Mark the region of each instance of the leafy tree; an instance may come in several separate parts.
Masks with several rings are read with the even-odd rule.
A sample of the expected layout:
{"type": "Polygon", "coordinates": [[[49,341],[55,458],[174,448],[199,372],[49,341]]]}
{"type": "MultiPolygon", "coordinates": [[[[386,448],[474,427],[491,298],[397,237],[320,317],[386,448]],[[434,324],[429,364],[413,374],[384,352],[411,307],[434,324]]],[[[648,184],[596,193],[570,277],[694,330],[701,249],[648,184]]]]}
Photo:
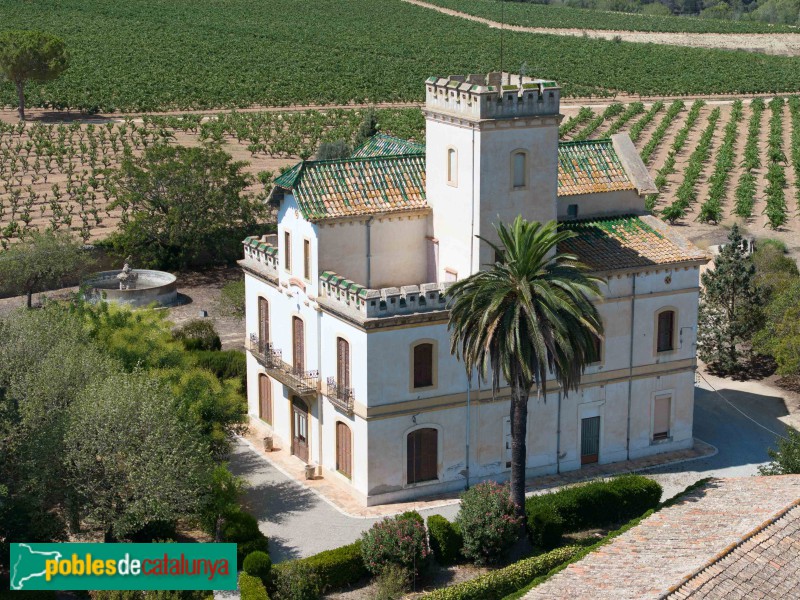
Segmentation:
{"type": "Polygon", "coordinates": [[[349,157],[352,151],[348,143],[344,139],[339,139],[334,141],[321,143],[317,150],[315,157],[318,160],[328,160],[341,159],[349,157]]]}
{"type": "Polygon", "coordinates": [[[728,237],[728,243],[724,245],[715,259],[713,268],[702,275],[701,301],[698,319],[698,354],[703,361],[724,373],[734,372],[738,367],[743,345],[749,344],[763,322],[763,291],[756,281],[756,272],[754,264],[744,253],[741,233],[735,224],[728,237]]]}
{"type": "Polygon", "coordinates": [[[65,71],[68,65],[68,58],[64,41],[50,34],[39,31],[30,31],[10,30],[0,34],[0,73],[15,86],[18,99],[18,112],[20,120],[25,119],[25,106],[24,87],[28,81],[46,82],[55,79],[65,71]]]}
{"type": "Polygon", "coordinates": [[[777,450],[769,449],[768,453],[772,461],[766,465],[759,467],[759,472],[763,475],[771,475],[800,474],[800,432],[787,427],[787,437],[777,439],[777,450]]]}
{"type": "Polygon", "coordinates": [[[32,308],[32,294],[56,288],[64,284],[67,280],[76,278],[83,274],[92,261],[90,255],[74,240],[65,232],[41,232],[31,231],[20,241],[14,244],[0,256],[0,279],[5,287],[15,292],[27,294],[27,307],[32,308]]]}
{"type": "Polygon", "coordinates": [[[778,375],[800,375],[800,278],[794,278],[786,282],[780,291],[775,290],[765,310],[765,321],[764,326],[754,337],[753,343],[756,351],[772,356],[776,361],[778,375]]]}
{"type": "Polygon", "coordinates": [[[500,387],[502,377],[511,387],[511,497],[524,526],[524,500],[528,398],[534,385],[546,399],[546,379],[551,371],[565,391],[577,390],[584,367],[596,359],[595,338],[602,335],[602,324],[592,300],[600,297],[599,285],[602,280],[588,274],[576,256],[557,252],[557,245],[575,234],[567,231],[558,231],[556,222],[541,224],[517,217],[511,226],[496,225],[499,246],[485,240],[493,249],[497,258],[493,265],[456,283],[449,289],[450,309],[451,352],[463,360],[470,373],[476,368],[480,379],[491,377],[493,390],[500,387]]]}
{"type": "Polygon", "coordinates": [[[214,534],[214,542],[222,542],[222,528],[226,518],[240,510],[238,502],[244,486],[244,480],[233,475],[225,465],[219,465],[213,470],[210,492],[207,502],[201,511],[201,521],[205,529],[214,534]]]}
{"type": "Polygon", "coordinates": [[[113,180],[118,199],[110,206],[122,208],[123,214],[119,232],[109,240],[115,249],[123,255],[131,255],[143,264],[165,268],[185,268],[202,264],[228,262],[238,257],[241,251],[240,242],[245,231],[251,230],[267,212],[265,204],[244,193],[251,182],[250,176],[242,170],[246,163],[233,161],[230,155],[214,146],[193,148],[160,144],[149,147],[141,157],[129,156],[121,165],[113,180]]]}
{"type": "Polygon", "coordinates": [[[759,241],[755,251],[752,255],[752,260],[756,270],[756,281],[770,296],[784,288],[800,275],[796,261],[787,255],[786,245],[781,241],[768,239],[759,241]]]}
{"type": "Polygon", "coordinates": [[[243,319],[245,315],[245,284],[243,279],[229,282],[222,287],[219,305],[220,311],[223,315],[239,319],[243,319]]]}
{"type": "Polygon", "coordinates": [[[374,109],[370,108],[364,114],[358,130],[354,144],[356,148],[362,145],[378,132],[378,120],[377,113],[374,109]]]}
{"type": "Polygon", "coordinates": [[[115,374],[89,385],[82,396],[71,408],[65,439],[64,459],[68,472],[68,481],[78,495],[82,516],[89,522],[101,526],[108,539],[121,539],[153,522],[174,520],[194,514],[198,515],[208,493],[213,466],[207,444],[192,424],[186,422],[175,409],[175,401],[167,387],[145,372],[115,374]]]}

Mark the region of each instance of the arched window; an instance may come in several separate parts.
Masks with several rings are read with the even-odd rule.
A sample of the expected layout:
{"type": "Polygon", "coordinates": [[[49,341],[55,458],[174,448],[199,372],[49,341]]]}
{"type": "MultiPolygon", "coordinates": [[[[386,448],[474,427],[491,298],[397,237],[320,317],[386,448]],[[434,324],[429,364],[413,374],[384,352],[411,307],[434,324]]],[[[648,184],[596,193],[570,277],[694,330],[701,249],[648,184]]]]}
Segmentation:
{"type": "Polygon", "coordinates": [[[675,349],[675,310],[664,310],[658,314],[657,321],[657,352],[671,351],[675,349]]]}
{"type": "Polygon", "coordinates": [[[448,184],[457,185],[457,162],[458,162],[456,149],[452,148],[448,148],[447,153],[447,180],[448,184]]]}
{"type": "Polygon", "coordinates": [[[422,428],[409,433],[407,437],[407,483],[409,484],[438,479],[438,430],[433,428],[422,428]]]}
{"type": "Polygon", "coordinates": [[[418,343],[413,349],[413,388],[421,388],[432,387],[434,384],[434,348],[433,343],[418,343]]]}
{"type": "Polygon", "coordinates": [[[272,408],[271,383],[268,376],[265,374],[259,374],[259,418],[272,425],[272,408]]]}
{"type": "Polygon", "coordinates": [[[265,344],[269,343],[269,336],[270,332],[269,325],[269,304],[266,298],[262,297],[258,297],[258,331],[259,345],[262,351],[265,344]]]}
{"type": "Polygon", "coordinates": [[[352,476],[352,438],[350,429],[344,422],[336,422],[336,470],[350,479],[352,476]]]}
{"type": "Polygon", "coordinates": [[[292,319],[293,345],[293,367],[296,372],[301,372],[305,371],[304,349],[304,324],[301,318],[295,316],[292,319]]]}
{"type": "Polygon", "coordinates": [[[350,354],[349,343],[344,339],[338,336],[337,341],[337,379],[338,389],[345,391],[350,387],[350,354]]]}
{"type": "Polygon", "coordinates": [[[513,175],[512,182],[514,188],[524,188],[527,184],[527,157],[525,151],[516,151],[512,153],[512,171],[513,175]]]}

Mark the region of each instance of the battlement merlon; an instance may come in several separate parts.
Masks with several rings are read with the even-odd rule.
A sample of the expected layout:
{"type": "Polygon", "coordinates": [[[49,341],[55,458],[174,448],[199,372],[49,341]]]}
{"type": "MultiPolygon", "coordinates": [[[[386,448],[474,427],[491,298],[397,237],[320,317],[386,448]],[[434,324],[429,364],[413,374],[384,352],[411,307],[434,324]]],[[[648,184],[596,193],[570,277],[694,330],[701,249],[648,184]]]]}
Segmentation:
{"type": "Polygon", "coordinates": [[[426,80],[426,111],[448,114],[474,120],[495,119],[552,115],[558,115],[560,108],[560,88],[555,81],[515,76],[515,82],[511,84],[502,84],[502,77],[500,72],[486,75],[470,75],[466,76],[452,75],[446,78],[431,77],[426,80]]]}

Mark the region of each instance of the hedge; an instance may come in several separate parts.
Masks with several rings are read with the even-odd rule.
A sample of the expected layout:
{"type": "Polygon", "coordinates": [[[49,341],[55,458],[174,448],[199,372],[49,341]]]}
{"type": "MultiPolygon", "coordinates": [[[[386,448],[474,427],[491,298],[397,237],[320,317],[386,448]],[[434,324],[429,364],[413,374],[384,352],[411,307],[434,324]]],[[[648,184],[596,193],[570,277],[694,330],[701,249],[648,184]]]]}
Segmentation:
{"type": "Polygon", "coordinates": [[[239,588],[241,600],[270,600],[265,587],[261,580],[257,577],[250,575],[245,572],[241,572],[239,576],[239,588]]]}
{"type": "Polygon", "coordinates": [[[554,506],[549,504],[534,505],[529,511],[526,507],[528,529],[530,533],[531,540],[535,545],[547,550],[555,548],[560,544],[564,528],[564,521],[554,506]]]}
{"type": "MultiPolygon", "coordinates": [[[[643,476],[637,475],[624,475],[605,481],[597,481],[582,485],[566,488],[556,492],[527,498],[525,505],[529,521],[533,522],[533,518],[539,511],[539,507],[546,505],[552,506],[562,519],[565,532],[578,531],[630,520],[657,506],[663,490],[659,484],[643,476]]],[[[531,530],[529,525],[530,536],[535,539],[539,533],[531,530]]]]}
{"type": "Polygon", "coordinates": [[[309,557],[281,563],[273,566],[273,572],[287,570],[289,563],[302,563],[311,568],[319,577],[324,592],[354,584],[369,575],[362,558],[360,540],[351,544],[319,553],[309,557]]]}
{"type": "Polygon", "coordinates": [[[463,537],[457,524],[452,523],[445,518],[439,515],[430,515],[427,520],[427,525],[430,541],[430,546],[438,563],[445,566],[454,564],[462,560],[463,537]]]}
{"type": "Polygon", "coordinates": [[[269,581],[272,564],[270,557],[266,552],[260,551],[253,551],[244,558],[243,565],[243,569],[247,574],[258,578],[266,585],[269,581]]]}
{"type": "Polygon", "coordinates": [[[499,600],[523,587],[533,579],[549,572],[559,565],[571,559],[581,548],[570,546],[556,549],[545,554],[521,560],[507,567],[490,572],[477,578],[450,587],[437,590],[427,594],[423,598],[433,600],[499,600]]]}
{"type": "Polygon", "coordinates": [[[237,567],[241,570],[245,556],[253,552],[262,551],[268,554],[268,538],[260,531],[257,520],[251,515],[243,511],[239,510],[226,517],[222,530],[223,541],[237,544],[237,567]]]}

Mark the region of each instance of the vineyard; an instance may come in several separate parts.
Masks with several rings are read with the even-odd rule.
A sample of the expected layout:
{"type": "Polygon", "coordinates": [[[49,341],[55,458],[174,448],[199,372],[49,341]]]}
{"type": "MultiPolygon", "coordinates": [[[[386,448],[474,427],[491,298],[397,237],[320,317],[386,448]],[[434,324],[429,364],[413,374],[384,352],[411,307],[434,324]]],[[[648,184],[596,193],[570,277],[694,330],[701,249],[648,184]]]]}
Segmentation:
{"type": "MultiPolygon", "coordinates": [[[[723,226],[738,219],[754,234],[782,238],[791,248],[800,250],[800,222],[797,217],[800,193],[800,96],[765,100],[761,98],[714,102],[700,100],[563,107],[564,117],[559,132],[562,140],[598,139],[620,131],[629,133],[656,183],[659,192],[645,199],[649,210],[682,228],[691,239],[713,243],[726,235],[723,226]]],[[[0,243],[7,243],[29,228],[69,229],[86,241],[101,239],[114,229],[122,214],[112,207],[113,191],[106,188],[108,174],[128,152],[135,155],[158,141],[188,145],[218,143],[237,159],[249,162],[248,171],[255,176],[251,192],[261,195],[274,175],[300,158],[309,158],[320,143],[338,139],[353,140],[365,109],[337,109],[328,111],[266,112],[231,112],[205,117],[198,115],[149,116],[104,122],[59,124],[29,123],[25,126],[0,123],[0,243]]],[[[381,109],[376,114],[381,129],[406,138],[424,139],[424,120],[419,109],[381,109]]]]}
{"type": "MultiPolygon", "coordinates": [[[[392,101],[421,101],[424,89],[421,83],[432,74],[488,72],[499,68],[499,30],[396,0],[318,0],[300,10],[293,0],[160,1],[156,0],[61,0],[56,3],[45,0],[0,0],[0,28],[42,29],[63,37],[71,55],[71,66],[58,81],[30,85],[27,95],[30,106],[109,113],[312,104],[338,104],[392,101]]],[[[608,97],[620,92],[645,95],[788,93],[800,92],[800,58],[751,53],[514,32],[504,32],[504,65],[513,72],[527,64],[529,70],[560,82],[566,95],[608,97]]],[[[10,83],[0,81],[0,104],[13,105],[16,97],[10,83]]],[[[593,20],[611,19],[606,13],[575,12],[593,20]]],[[[509,3],[509,8],[523,10],[534,6],[509,3]]],[[[613,17],[636,21],[637,14],[613,17]]]]}
{"type": "Polygon", "coordinates": [[[714,33],[774,33],[783,32],[796,33],[796,28],[784,25],[776,25],[755,21],[738,21],[678,16],[661,16],[603,11],[599,10],[573,8],[565,6],[541,4],[529,2],[505,2],[505,6],[498,0],[425,0],[430,3],[469,14],[524,27],[555,28],[572,28],[576,29],[657,32],[714,33]]]}

